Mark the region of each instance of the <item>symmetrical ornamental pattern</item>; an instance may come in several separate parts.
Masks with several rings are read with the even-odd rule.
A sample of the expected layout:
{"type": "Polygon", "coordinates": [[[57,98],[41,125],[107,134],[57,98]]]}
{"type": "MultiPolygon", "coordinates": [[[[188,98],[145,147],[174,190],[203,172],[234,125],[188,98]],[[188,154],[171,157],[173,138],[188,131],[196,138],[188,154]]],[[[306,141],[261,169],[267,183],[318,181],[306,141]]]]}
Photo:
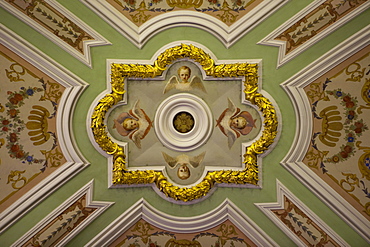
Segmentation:
{"type": "Polygon", "coordinates": [[[261,3],[264,0],[249,0],[245,1],[237,0],[227,0],[223,1],[217,0],[208,0],[206,1],[200,0],[139,0],[141,1],[132,0],[107,0],[107,2],[138,26],[144,23],[151,18],[164,13],[177,10],[189,10],[208,14],[218,19],[229,26],[237,21],[244,15],[251,11],[254,7],[261,3]]]}
{"type": "Polygon", "coordinates": [[[0,183],[2,189],[0,193],[0,212],[35,185],[34,183],[46,177],[60,166],[66,162],[66,160],[59,145],[56,133],[56,117],[59,104],[65,87],[55,81],[32,66],[14,53],[3,46],[0,47],[1,82],[6,86],[1,89],[0,93],[1,97],[0,104],[0,162],[2,169],[0,183]]]}
{"type": "Polygon", "coordinates": [[[337,67],[335,71],[330,71],[321,78],[311,83],[305,87],[305,91],[312,106],[312,114],[314,121],[313,131],[311,139],[311,144],[303,161],[308,167],[329,184],[335,184],[331,186],[362,214],[368,219],[370,219],[370,195],[369,190],[370,182],[370,169],[369,162],[370,158],[369,125],[370,93],[370,48],[368,47],[337,67]]]}
{"type": "Polygon", "coordinates": [[[314,1],[308,6],[281,26],[275,30],[262,40],[258,44],[277,46],[279,47],[279,57],[278,66],[279,66],[293,58],[303,51],[329,34],[369,7],[370,5],[370,1],[366,0],[349,1],[327,0],[317,0],[319,1],[314,1]]]}
{"type": "Polygon", "coordinates": [[[314,38],[318,34],[340,19],[344,17],[366,2],[368,0],[347,1],[327,0],[314,9],[299,20],[293,25],[285,30],[280,34],[275,37],[275,40],[280,40],[286,42],[285,53],[286,55],[307,41],[314,38]]]}
{"type": "Polygon", "coordinates": [[[97,209],[86,205],[86,195],[84,195],[81,197],[71,205],[63,211],[58,216],[51,220],[47,226],[41,229],[28,240],[23,246],[49,246],[57,244],[61,240],[70,232],[73,230],[92,214],[97,209]]]}
{"type": "Polygon", "coordinates": [[[298,124],[296,132],[295,144],[281,163],[293,174],[351,226],[365,239],[369,242],[369,176],[368,153],[369,141],[369,90],[369,26],[367,26],[325,54],[292,77],[281,85],[288,93],[295,107],[298,124]]]}
{"type": "Polygon", "coordinates": [[[257,65],[244,63],[232,64],[222,64],[216,65],[213,59],[201,49],[191,45],[182,44],[165,50],[155,61],[153,65],[145,64],[112,64],[111,67],[112,72],[111,79],[112,92],[103,97],[96,106],[92,118],[91,127],[96,143],[108,154],[113,156],[113,184],[148,184],[153,183],[167,196],[176,200],[189,201],[200,198],[206,195],[214,185],[220,183],[243,184],[250,184],[257,185],[258,181],[258,169],[257,160],[258,156],[266,151],[273,142],[277,134],[278,121],[275,109],[271,102],[259,92],[257,76],[257,65]],[[113,141],[107,133],[107,128],[104,122],[106,112],[122,100],[125,93],[125,82],[126,78],[153,78],[161,75],[172,62],[185,58],[190,59],[200,64],[206,75],[216,78],[226,77],[230,78],[235,77],[244,77],[244,96],[247,101],[256,106],[264,117],[262,136],[245,149],[244,158],[244,166],[242,170],[235,171],[230,169],[219,171],[208,172],[201,182],[191,188],[185,187],[181,188],[170,183],[162,172],[151,170],[127,170],[126,165],[126,156],[123,147],[113,141]]]}
{"type": "Polygon", "coordinates": [[[42,220],[11,246],[54,246],[58,245],[63,246],[86,226],[109,207],[113,203],[107,202],[92,201],[93,185],[93,181],[91,181],[83,187],[42,220]]]}
{"type": "Polygon", "coordinates": [[[32,0],[28,1],[16,0],[4,0],[0,5],[24,21],[67,51],[85,63],[91,66],[89,46],[104,45],[110,44],[106,40],[84,23],[56,2],[53,0],[32,0]]]}
{"type": "Polygon", "coordinates": [[[109,246],[133,246],[131,247],[148,246],[158,247],[165,246],[199,247],[214,246],[235,246],[242,247],[257,246],[234,225],[228,220],[221,224],[205,231],[185,234],[183,233],[178,233],[171,231],[167,231],[154,226],[142,219],[137,222],[128,230],[117,239],[109,246]]]}
{"type": "Polygon", "coordinates": [[[138,47],[142,47],[149,39],[159,32],[170,28],[183,26],[199,28],[208,32],[216,37],[227,47],[232,45],[271,14],[289,1],[287,0],[192,0],[86,0],[79,0],[90,8],[114,28],[138,47]]]}
{"type": "Polygon", "coordinates": [[[99,246],[164,246],[202,246],[206,247],[211,246],[264,246],[268,247],[277,245],[262,229],[249,218],[237,207],[232,202],[227,199],[214,209],[204,214],[191,217],[176,217],[160,211],[156,209],[143,199],[140,199],[86,244],[86,246],[98,247],[99,246]]]}
{"type": "Polygon", "coordinates": [[[299,246],[347,246],[349,245],[335,233],[289,191],[277,180],[277,197],[278,201],[275,203],[261,203],[255,204],[276,224],[299,246]]]}

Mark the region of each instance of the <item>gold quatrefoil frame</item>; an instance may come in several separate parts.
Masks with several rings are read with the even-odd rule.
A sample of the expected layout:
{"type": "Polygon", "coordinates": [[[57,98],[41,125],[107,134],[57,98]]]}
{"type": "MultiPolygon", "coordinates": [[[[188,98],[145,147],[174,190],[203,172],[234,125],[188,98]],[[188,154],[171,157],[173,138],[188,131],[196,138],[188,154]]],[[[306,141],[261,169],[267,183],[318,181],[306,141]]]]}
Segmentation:
{"type": "Polygon", "coordinates": [[[113,156],[113,170],[112,183],[115,185],[150,184],[154,183],[161,192],[175,200],[180,200],[186,202],[201,198],[207,195],[210,190],[217,184],[221,183],[236,184],[248,184],[257,185],[259,179],[258,174],[257,156],[262,154],[270,147],[277,135],[278,125],[277,115],[274,107],[271,102],[258,91],[258,65],[245,63],[225,64],[220,64],[216,65],[213,59],[201,49],[192,45],[181,44],[181,45],[170,48],[161,53],[153,65],[145,64],[111,64],[111,93],[105,95],[95,106],[91,121],[91,127],[96,143],[108,154],[113,156]],[[104,120],[107,112],[122,100],[125,93],[124,86],[126,78],[153,78],[161,75],[171,63],[180,58],[188,58],[201,65],[207,76],[211,76],[215,78],[226,77],[245,77],[244,86],[245,99],[258,108],[261,112],[264,118],[262,136],[247,147],[244,156],[244,169],[237,171],[232,170],[212,171],[208,172],[200,183],[190,188],[186,187],[181,188],[172,184],[168,179],[161,171],[147,170],[142,170],[130,171],[126,169],[126,157],[123,147],[113,141],[108,135],[106,126],[104,120]]]}

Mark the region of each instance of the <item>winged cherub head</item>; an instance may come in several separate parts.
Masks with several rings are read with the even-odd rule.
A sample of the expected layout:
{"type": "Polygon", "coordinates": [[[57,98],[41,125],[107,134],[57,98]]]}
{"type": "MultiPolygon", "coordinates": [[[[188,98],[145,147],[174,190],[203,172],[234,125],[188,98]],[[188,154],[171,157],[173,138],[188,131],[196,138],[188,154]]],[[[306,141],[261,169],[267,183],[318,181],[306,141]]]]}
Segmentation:
{"type": "Polygon", "coordinates": [[[238,129],[243,129],[247,126],[247,122],[246,118],[239,116],[240,117],[236,117],[232,119],[231,118],[230,126],[238,129]]]}
{"type": "Polygon", "coordinates": [[[178,76],[180,77],[181,81],[180,83],[187,83],[190,81],[188,81],[190,77],[191,73],[191,69],[189,67],[185,66],[181,66],[178,70],[178,76]]]}
{"type": "Polygon", "coordinates": [[[136,119],[132,118],[128,118],[124,119],[124,120],[122,124],[123,128],[129,131],[132,130],[136,129],[139,125],[139,123],[136,119]]]}
{"type": "Polygon", "coordinates": [[[162,152],[162,154],[166,162],[170,167],[170,168],[174,168],[177,167],[177,175],[180,179],[184,180],[189,178],[191,174],[190,171],[191,168],[195,168],[199,166],[199,165],[203,160],[206,152],[201,153],[200,155],[191,157],[187,155],[183,154],[180,155],[176,157],[173,157],[169,155],[164,152],[162,152]]]}

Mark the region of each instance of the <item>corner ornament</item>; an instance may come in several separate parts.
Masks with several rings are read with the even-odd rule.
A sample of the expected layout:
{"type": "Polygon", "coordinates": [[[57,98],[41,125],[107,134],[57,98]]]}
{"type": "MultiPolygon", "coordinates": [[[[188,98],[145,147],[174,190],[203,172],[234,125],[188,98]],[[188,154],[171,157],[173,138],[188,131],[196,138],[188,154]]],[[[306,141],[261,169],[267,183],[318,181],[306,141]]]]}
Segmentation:
{"type": "Polygon", "coordinates": [[[206,53],[201,49],[192,45],[181,44],[177,46],[170,48],[161,53],[152,65],[148,64],[111,64],[111,85],[112,91],[101,98],[95,107],[92,115],[91,126],[95,141],[99,146],[103,150],[109,155],[113,155],[113,171],[112,182],[114,185],[153,184],[168,197],[178,201],[186,202],[201,198],[207,195],[216,184],[236,184],[241,185],[246,184],[257,185],[258,181],[258,172],[257,157],[265,152],[273,142],[277,135],[278,123],[276,112],[274,107],[271,102],[258,91],[258,69],[257,64],[240,63],[230,64],[215,64],[214,60],[206,53]],[[125,93],[125,82],[127,78],[154,78],[162,75],[169,65],[179,59],[188,59],[199,64],[204,71],[206,75],[215,78],[244,78],[244,98],[258,109],[263,117],[263,126],[261,135],[250,145],[245,148],[243,169],[239,170],[230,170],[208,171],[202,181],[194,186],[190,187],[180,187],[172,184],[163,172],[151,170],[128,170],[126,167],[126,157],[124,148],[117,143],[108,135],[107,128],[104,122],[105,117],[108,111],[122,100],[125,93]]]}

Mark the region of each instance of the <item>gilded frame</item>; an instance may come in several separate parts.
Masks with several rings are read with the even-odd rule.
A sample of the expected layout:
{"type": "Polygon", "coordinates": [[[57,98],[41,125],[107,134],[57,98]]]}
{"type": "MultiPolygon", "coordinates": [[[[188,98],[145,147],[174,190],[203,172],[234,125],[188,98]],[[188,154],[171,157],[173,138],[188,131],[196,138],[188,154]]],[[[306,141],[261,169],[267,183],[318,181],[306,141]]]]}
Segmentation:
{"type": "Polygon", "coordinates": [[[258,65],[245,63],[223,64],[215,64],[214,60],[206,53],[201,49],[192,45],[181,44],[168,49],[161,53],[155,61],[153,65],[145,64],[111,64],[111,85],[112,91],[104,96],[95,107],[91,119],[91,127],[94,138],[99,147],[109,155],[113,155],[113,170],[112,183],[115,185],[124,184],[128,185],[135,184],[149,184],[154,183],[160,191],[164,193],[168,197],[186,202],[201,198],[207,194],[217,183],[242,184],[248,184],[257,185],[258,181],[258,172],[257,157],[265,152],[274,141],[277,135],[278,125],[277,115],[274,107],[270,100],[263,96],[258,89],[258,65]],[[108,135],[106,126],[104,123],[105,115],[111,108],[122,100],[125,93],[124,85],[126,78],[153,78],[162,74],[170,64],[176,60],[182,58],[187,58],[199,63],[207,76],[211,76],[215,78],[226,77],[245,77],[244,86],[244,91],[245,99],[258,108],[264,117],[262,135],[247,148],[244,154],[244,169],[240,171],[229,170],[215,171],[208,172],[200,183],[190,188],[186,187],[181,188],[172,184],[161,171],[147,170],[144,171],[140,170],[130,171],[126,169],[126,157],[123,147],[113,141],[108,135]]]}

